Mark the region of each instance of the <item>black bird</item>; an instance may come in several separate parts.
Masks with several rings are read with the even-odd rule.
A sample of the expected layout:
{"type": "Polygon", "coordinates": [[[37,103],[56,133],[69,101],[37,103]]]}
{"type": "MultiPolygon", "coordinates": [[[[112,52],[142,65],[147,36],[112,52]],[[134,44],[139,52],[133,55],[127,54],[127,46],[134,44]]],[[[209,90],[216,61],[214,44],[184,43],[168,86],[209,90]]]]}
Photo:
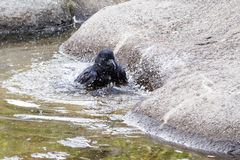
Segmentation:
{"type": "Polygon", "coordinates": [[[84,85],[88,89],[96,89],[107,86],[108,84],[112,83],[118,86],[127,84],[128,82],[125,71],[121,65],[120,65],[116,63],[114,55],[112,51],[108,49],[103,49],[103,50],[99,52],[95,60],[95,63],[91,66],[87,68],[76,78],[75,82],[77,82],[84,85]]]}

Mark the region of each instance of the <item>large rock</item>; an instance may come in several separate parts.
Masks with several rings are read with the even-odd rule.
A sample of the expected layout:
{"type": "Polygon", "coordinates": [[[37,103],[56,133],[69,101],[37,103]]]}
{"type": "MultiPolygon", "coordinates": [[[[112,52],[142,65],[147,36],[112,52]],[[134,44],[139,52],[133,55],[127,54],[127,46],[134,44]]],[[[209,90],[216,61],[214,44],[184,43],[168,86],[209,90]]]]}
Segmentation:
{"type": "Polygon", "coordinates": [[[74,14],[75,14],[77,19],[83,21],[87,19],[101,9],[107,6],[109,6],[124,2],[128,1],[130,0],[70,0],[68,4],[70,4],[72,7],[74,14]]]}
{"type": "Polygon", "coordinates": [[[0,0],[0,35],[2,36],[10,34],[31,33],[39,32],[48,33],[54,32],[60,29],[68,24],[73,20],[70,14],[64,7],[66,4],[65,0],[31,0],[27,1],[15,0],[0,0]]]}
{"type": "Polygon", "coordinates": [[[105,47],[114,49],[114,50],[117,55],[119,60],[126,65],[130,71],[134,71],[135,78],[138,79],[139,83],[145,84],[151,90],[161,87],[163,82],[174,72],[184,66],[182,59],[177,56],[177,52],[174,51],[176,46],[172,46],[171,41],[175,41],[175,39],[168,39],[170,35],[174,37],[178,36],[179,32],[185,24],[190,13],[188,7],[178,2],[173,3],[173,2],[164,1],[161,3],[158,1],[149,1],[141,0],[139,1],[132,1],[113,6],[107,7],[98,12],[82,25],[80,30],[77,31],[68,41],[63,44],[62,48],[66,53],[79,56],[83,59],[90,60],[95,53],[105,47]],[[173,10],[165,11],[166,8],[175,8],[177,5],[182,12],[173,10]],[[176,56],[167,56],[172,53],[176,56]],[[173,63],[176,65],[164,65],[173,63]],[[152,54],[146,54],[144,53],[151,53],[152,54]]]}
{"type": "Polygon", "coordinates": [[[138,81],[154,91],[146,100],[138,104],[126,117],[127,122],[137,126],[149,133],[166,141],[190,148],[212,153],[227,154],[231,156],[240,156],[240,78],[238,74],[240,71],[240,58],[239,54],[240,48],[240,1],[212,0],[132,0],[132,1],[106,8],[100,11],[83,24],[81,28],[67,41],[61,47],[65,53],[76,55],[83,60],[91,60],[94,55],[101,49],[106,47],[114,49],[115,53],[121,61],[133,74],[138,81]]]}
{"type": "Polygon", "coordinates": [[[0,0],[0,41],[6,35],[33,34],[37,33],[44,34],[50,34],[65,30],[70,29],[74,14],[77,18],[77,20],[85,20],[100,9],[106,6],[116,4],[127,0],[107,0],[102,1],[92,0],[85,1],[87,0],[30,0],[26,1],[16,0],[0,0]]]}

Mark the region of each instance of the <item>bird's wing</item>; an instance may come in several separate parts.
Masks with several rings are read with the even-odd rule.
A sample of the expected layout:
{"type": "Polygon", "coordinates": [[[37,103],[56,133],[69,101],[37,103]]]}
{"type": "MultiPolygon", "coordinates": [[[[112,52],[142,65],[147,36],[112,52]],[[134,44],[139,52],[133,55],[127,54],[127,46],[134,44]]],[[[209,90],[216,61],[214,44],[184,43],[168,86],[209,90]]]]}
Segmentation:
{"type": "Polygon", "coordinates": [[[97,77],[97,72],[91,67],[89,67],[83,71],[75,80],[75,82],[77,82],[81,84],[83,84],[87,86],[89,86],[95,81],[97,77]]]}
{"type": "Polygon", "coordinates": [[[118,65],[118,83],[121,84],[127,84],[128,82],[128,81],[125,70],[124,69],[121,65],[118,65]]]}

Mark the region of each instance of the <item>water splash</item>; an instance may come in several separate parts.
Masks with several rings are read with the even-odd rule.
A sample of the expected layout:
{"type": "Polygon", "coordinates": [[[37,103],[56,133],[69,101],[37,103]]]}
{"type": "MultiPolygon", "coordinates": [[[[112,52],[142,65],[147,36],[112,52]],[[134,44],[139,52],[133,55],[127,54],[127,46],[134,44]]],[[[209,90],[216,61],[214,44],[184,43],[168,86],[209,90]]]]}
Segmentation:
{"type": "MultiPolygon", "coordinates": [[[[70,60],[59,54],[55,54],[52,60],[45,62],[38,63],[34,63],[29,71],[23,72],[16,74],[10,79],[4,82],[3,83],[3,87],[8,89],[10,92],[24,94],[31,95],[39,99],[42,99],[47,101],[62,102],[66,100],[75,102],[75,97],[85,96],[84,90],[78,89],[73,82],[77,75],[85,68],[90,64],[84,63],[79,63],[76,61],[70,60]]],[[[91,101],[93,100],[85,97],[83,99],[91,101]]]]}
{"type": "Polygon", "coordinates": [[[80,62],[72,57],[61,54],[55,54],[51,60],[39,63],[34,63],[30,70],[18,73],[14,75],[8,80],[4,81],[2,85],[3,87],[8,89],[12,93],[23,94],[30,95],[38,99],[50,102],[65,104],[70,104],[82,106],[86,109],[92,108],[99,109],[103,108],[104,103],[105,108],[110,110],[117,107],[123,108],[127,106],[126,103],[122,103],[123,101],[133,105],[136,101],[140,100],[140,97],[145,95],[145,92],[137,87],[134,82],[131,76],[129,76],[130,84],[126,86],[120,88],[116,87],[109,87],[98,90],[90,93],[85,90],[84,87],[74,82],[75,78],[87,67],[91,65],[90,63],[86,63],[80,62]]]}

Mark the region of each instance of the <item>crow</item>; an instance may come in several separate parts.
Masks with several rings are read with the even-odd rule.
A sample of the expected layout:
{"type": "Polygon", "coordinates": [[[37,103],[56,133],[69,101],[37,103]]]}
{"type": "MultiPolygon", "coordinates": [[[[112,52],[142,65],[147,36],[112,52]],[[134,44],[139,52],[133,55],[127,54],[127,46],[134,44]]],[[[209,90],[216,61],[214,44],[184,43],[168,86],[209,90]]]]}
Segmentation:
{"type": "Polygon", "coordinates": [[[75,82],[82,84],[88,89],[93,90],[98,89],[104,87],[108,86],[107,85],[112,83],[116,85],[116,86],[125,85],[129,82],[127,78],[126,73],[122,66],[117,63],[114,56],[113,51],[112,51],[108,49],[103,49],[98,53],[94,63],[93,65],[85,69],[75,80],[75,82]]]}

